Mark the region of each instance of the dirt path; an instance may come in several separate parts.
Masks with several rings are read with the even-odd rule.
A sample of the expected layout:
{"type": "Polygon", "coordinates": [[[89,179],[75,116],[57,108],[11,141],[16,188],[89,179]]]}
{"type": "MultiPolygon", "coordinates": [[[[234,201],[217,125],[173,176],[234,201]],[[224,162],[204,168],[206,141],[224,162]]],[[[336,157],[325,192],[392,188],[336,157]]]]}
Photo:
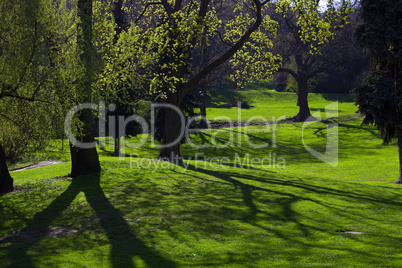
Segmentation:
{"type": "Polygon", "coordinates": [[[11,170],[10,171],[10,172],[14,172],[24,170],[36,168],[47,166],[58,164],[65,163],[67,162],[53,161],[40,161],[40,162],[23,167],[11,170]]]}

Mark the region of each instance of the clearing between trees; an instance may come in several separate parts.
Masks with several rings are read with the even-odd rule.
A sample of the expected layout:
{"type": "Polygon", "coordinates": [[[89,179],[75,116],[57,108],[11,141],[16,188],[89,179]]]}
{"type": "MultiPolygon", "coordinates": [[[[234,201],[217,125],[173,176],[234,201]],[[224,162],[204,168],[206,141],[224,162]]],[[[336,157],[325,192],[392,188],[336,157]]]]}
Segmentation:
{"type": "MultiPolygon", "coordinates": [[[[353,103],[345,99],[339,105],[339,116],[303,127],[303,123],[285,123],[276,125],[275,144],[273,134],[263,126],[240,127],[206,130],[191,137],[193,143],[211,146],[197,150],[187,143],[182,145],[183,165],[157,161],[159,150],[151,147],[149,142],[141,148],[127,148],[125,158],[112,156],[113,148],[98,149],[103,172],[73,180],[67,176],[71,164],[67,163],[13,172],[17,190],[0,197],[0,266],[37,267],[219,267],[398,267],[402,265],[400,214],[402,199],[399,185],[393,183],[397,177],[397,145],[383,146],[377,130],[370,126],[360,127],[362,117],[355,117],[353,103]],[[334,167],[316,158],[307,151],[303,143],[324,154],[329,123],[336,123],[339,136],[338,165],[334,167]],[[265,148],[255,149],[258,144],[269,144],[265,148]]],[[[267,112],[259,115],[269,118],[278,111],[291,117],[294,111],[277,108],[294,97],[289,93],[276,93],[269,91],[255,92],[260,98],[252,97],[254,108],[242,110],[244,119],[252,115],[254,109],[267,112]]],[[[323,109],[332,101],[331,96],[310,94],[312,109],[323,109]]],[[[211,118],[218,114],[236,114],[236,108],[212,108],[216,103],[231,102],[223,97],[210,105],[208,111],[211,118]]],[[[56,160],[56,154],[65,162],[69,152],[61,153],[58,149],[46,153],[56,160]]],[[[134,143],[140,136],[129,138],[126,142],[134,143]]]]}

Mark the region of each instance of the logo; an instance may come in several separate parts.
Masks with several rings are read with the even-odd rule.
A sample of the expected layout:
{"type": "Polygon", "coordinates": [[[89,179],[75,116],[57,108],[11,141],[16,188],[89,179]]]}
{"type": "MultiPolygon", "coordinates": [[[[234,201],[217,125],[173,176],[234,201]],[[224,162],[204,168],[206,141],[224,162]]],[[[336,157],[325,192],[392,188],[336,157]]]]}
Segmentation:
{"type": "MultiPolygon", "coordinates": [[[[309,117],[304,123],[302,129],[302,141],[304,146],[308,152],[318,159],[334,167],[338,166],[338,123],[327,123],[321,119],[321,112],[322,111],[318,110],[309,117]],[[325,153],[322,153],[313,149],[306,144],[304,137],[304,130],[309,126],[317,122],[317,118],[319,123],[321,122],[327,125],[326,130],[327,128],[326,147],[325,153]]],[[[338,102],[333,102],[325,107],[325,113],[326,119],[333,117],[338,116],[338,102]]]]}

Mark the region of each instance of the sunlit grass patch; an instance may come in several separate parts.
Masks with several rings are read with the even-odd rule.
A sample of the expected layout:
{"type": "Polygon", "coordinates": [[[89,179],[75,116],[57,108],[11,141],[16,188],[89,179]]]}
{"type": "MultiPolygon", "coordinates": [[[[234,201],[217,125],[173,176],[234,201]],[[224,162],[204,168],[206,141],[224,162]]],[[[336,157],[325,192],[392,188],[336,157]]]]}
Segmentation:
{"type": "MultiPolygon", "coordinates": [[[[400,247],[402,236],[400,209],[402,203],[399,185],[393,184],[397,176],[397,149],[395,145],[383,146],[374,127],[360,127],[361,118],[344,117],[324,122],[316,122],[303,128],[303,123],[277,125],[275,134],[264,126],[243,127],[222,129],[214,136],[214,129],[190,137],[195,144],[210,144],[200,151],[187,143],[181,146],[184,163],[179,165],[157,160],[158,150],[150,147],[150,138],[142,148],[127,148],[125,157],[112,156],[113,146],[99,151],[103,170],[100,174],[82,177],[73,181],[66,176],[71,165],[67,163],[12,173],[18,190],[0,198],[0,260],[0,266],[41,267],[55,266],[72,267],[80,266],[113,267],[208,267],[213,266],[248,267],[399,267],[402,263],[400,247]],[[325,152],[328,123],[335,123],[339,134],[338,165],[334,167],[317,159],[305,149],[304,143],[321,153],[325,152]],[[262,165],[256,160],[275,155],[277,161],[281,156],[285,161],[285,165],[262,165]],[[256,149],[252,146],[266,144],[265,148],[256,149]]],[[[136,143],[140,137],[134,137],[126,142],[136,143]]]]}

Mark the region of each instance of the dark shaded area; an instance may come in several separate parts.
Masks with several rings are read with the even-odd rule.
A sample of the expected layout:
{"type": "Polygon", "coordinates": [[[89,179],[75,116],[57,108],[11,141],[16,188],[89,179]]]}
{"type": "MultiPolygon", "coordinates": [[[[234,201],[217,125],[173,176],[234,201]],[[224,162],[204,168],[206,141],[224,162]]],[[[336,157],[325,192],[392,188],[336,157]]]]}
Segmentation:
{"type": "MultiPolygon", "coordinates": [[[[11,245],[2,248],[15,262],[8,267],[35,267],[32,257],[28,255],[28,251],[47,236],[53,237],[59,232],[65,232],[62,228],[56,229],[50,227],[53,221],[57,219],[70,205],[74,199],[80,192],[84,193],[87,201],[96,214],[96,218],[105,232],[111,245],[110,259],[112,267],[136,267],[131,259],[135,256],[139,257],[150,267],[177,267],[173,262],[164,258],[152,249],[145,245],[145,243],[134,235],[129,226],[120,213],[110,202],[104,193],[100,185],[100,173],[87,176],[82,176],[74,179],[68,189],[58,197],[45,209],[34,216],[33,220],[27,222],[27,226],[15,235],[2,240],[1,244],[11,243],[11,245]]],[[[67,263],[72,260],[66,260],[67,263]]]]}
{"type": "MultiPolygon", "coordinates": [[[[322,94],[321,96],[326,100],[336,102],[334,101],[341,103],[354,103],[354,100],[352,95],[350,94],[322,94]]],[[[356,109],[357,111],[357,108],[356,109]]]]}
{"type": "Polygon", "coordinates": [[[13,179],[10,174],[7,166],[6,157],[3,147],[2,147],[0,143],[0,194],[5,193],[11,192],[14,190],[13,183],[13,179]]]}
{"type": "Polygon", "coordinates": [[[234,89],[229,89],[231,90],[210,90],[209,94],[207,96],[206,106],[207,108],[216,107],[217,103],[221,103],[223,102],[229,104],[236,104],[240,96],[239,92],[234,89]],[[213,101],[211,97],[211,96],[213,96],[213,101]]]}

